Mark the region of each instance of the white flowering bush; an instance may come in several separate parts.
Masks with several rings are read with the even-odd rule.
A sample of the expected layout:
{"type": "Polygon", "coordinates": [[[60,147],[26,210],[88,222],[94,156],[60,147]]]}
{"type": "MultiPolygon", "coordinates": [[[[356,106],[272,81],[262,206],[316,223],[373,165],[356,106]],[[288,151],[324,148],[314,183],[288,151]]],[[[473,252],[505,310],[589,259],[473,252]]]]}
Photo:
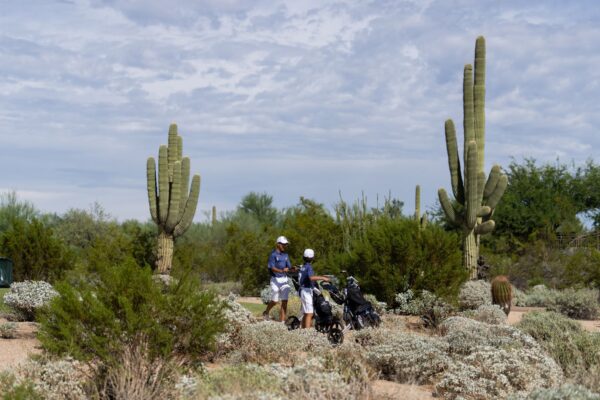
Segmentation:
{"type": "Polygon", "coordinates": [[[238,347],[240,330],[245,326],[256,322],[256,318],[252,314],[252,313],[236,301],[237,295],[231,294],[223,300],[226,306],[224,314],[226,322],[224,332],[217,336],[216,341],[216,355],[223,355],[238,347]]]}
{"type": "Polygon", "coordinates": [[[56,360],[48,360],[42,359],[30,360],[19,367],[19,380],[32,382],[35,389],[45,400],[83,400],[88,399],[84,389],[86,382],[86,378],[80,363],[70,358],[56,360]]]}
{"type": "Polygon", "coordinates": [[[11,285],[9,292],[4,295],[4,303],[15,310],[22,315],[28,320],[34,320],[36,311],[45,306],[58,294],[49,283],[42,281],[25,281],[23,282],[16,282],[11,285]]]}
{"type": "Polygon", "coordinates": [[[510,397],[510,400],[600,400],[600,394],[592,392],[585,387],[578,385],[567,384],[557,388],[536,389],[524,397],[518,396],[510,397]]]}
{"type": "Polygon", "coordinates": [[[482,305],[488,305],[492,304],[491,287],[489,282],[482,280],[476,280],[474,281],[467,281],[461,286],[458,297],[459,305],[461,309],[476,309],[482,305]]]}
{"type": "Polygon", "coordinates": [[[420,316],[427,327],[436,327],[444,320],[455,313],[453,307],[431,292],[424,290],[417,296],[410,289],[405,292],[397,294],[395,300],[397,306],[394,310],[395,313],[399,314],[420,316]]]}
{"type": "Polygon", "coordinates": [[[462,312],[461,315],[465,317],[489,324],[495,325],[502,324],[506,323],[507,317],[501,307],[497,305],[481,305],[475,310],[467,310],[462,312]]]}

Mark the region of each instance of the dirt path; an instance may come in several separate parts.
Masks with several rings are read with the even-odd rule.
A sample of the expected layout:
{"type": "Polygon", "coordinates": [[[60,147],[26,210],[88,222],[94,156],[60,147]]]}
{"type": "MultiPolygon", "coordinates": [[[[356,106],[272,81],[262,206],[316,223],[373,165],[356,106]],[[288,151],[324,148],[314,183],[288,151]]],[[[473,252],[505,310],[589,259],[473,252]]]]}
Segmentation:
{"type": "MultiPolygon", "coordinates": [[[[37,324],[30,322],[17,322],[17,333],[15,339],[6,339],[0,338],[0,371],[11,370],[21,363],[25,361],[30,354],[37,354],[41,353],[40,344],[35,335],[37,328],[37,324]]],[[[7,322],[5,319],[0,318],[0,324],[7,322]]]]}
{"type": "MultiPolygon", "coordinates": [[[[522,316],[528,312],[535,311],[542,311],[546,308],[538,307],[513,307],[510,312],[507,321],[510,325],[514,325],[521,321],[521,320],[524,317],[522,316]]],[[[585,330],[592,332],[600,332],[600,320],[575,320],[580,323],[585,330]]]]}
{"type": "Polygon", "coordinates": [[[407,384],[402,384],[384,380],[376,380],[371,383],[372,392],[374,400],[390,400],[394,399],[413,400],[426,400],[435,399],[433,396],[433,387],[429,386],[423,386],[407,384]]]}

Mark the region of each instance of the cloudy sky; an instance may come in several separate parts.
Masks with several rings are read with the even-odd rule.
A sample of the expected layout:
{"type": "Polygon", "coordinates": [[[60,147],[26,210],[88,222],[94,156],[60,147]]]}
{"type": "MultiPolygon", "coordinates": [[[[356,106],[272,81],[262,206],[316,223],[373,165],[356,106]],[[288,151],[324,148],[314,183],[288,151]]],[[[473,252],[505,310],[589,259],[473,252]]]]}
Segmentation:
{"type": "Polygon", "coordinates": [[[540,161],[583,162],[590,157],[600,162],[600,4],[596,1],[501,1],[461,0],[370,1],[104,0],[21,1],[0,0],[0,192],[15,190],[21,199],[30,200],[43,211],[61,212],[73,207],[87,209],[96,200],[117,219],[148,219],[145,170],[146,158],[157,155],[159,145],[166,142],[169,123],[176,121],[194,172],[203,177],[197,220],[214,205],[221,211],[235,208],[242,196],[251,191],[271,193],[277,207],[289,207],[305,196],[331,206],[342,196],[347,200],[357,199],[363,190],[371,204],[389,194],[404,201],[407,213],[414,208],[414,186],[421,184],[423,206],[434,206],[438,187],[450,188],[442,124],[451,116],[457,123],[462,141],[462,71],[465,63],[472,63],[475,37],[485,35],[487,43],[486,168],[531,156],[540,161]]]}

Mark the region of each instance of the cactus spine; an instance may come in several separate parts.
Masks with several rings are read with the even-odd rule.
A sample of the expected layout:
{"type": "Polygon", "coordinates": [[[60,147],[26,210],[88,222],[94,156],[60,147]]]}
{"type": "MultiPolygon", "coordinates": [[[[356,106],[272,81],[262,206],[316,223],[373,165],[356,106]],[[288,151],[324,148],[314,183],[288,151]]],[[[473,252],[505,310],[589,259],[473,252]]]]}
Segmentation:
{"type": "Polygon", "coordinates": [[[507,316],[510,312],[512,301],[512,288],[510,282],[506,276],[498,276],[493,279],[491,283],[492,299],[493,304],[499,305],[506,314],[507,316]]]}
{"type": "Polygon", "coordinates": [[[157,251],[156,272],[160,274],[170,274],[172,262],[174,243],[175,238],[181,235],[188,229],[192,222],[198,201],[200,185],[200,175],[194,175],[189,186],[190,170],[190,158],[182,156],[182,138],[177,134],[177,124],[170,124],[168,138],[168,145],[161,145],[159,149],[158,164],[158,172],[156,168],[156,163],[154,157],[149,157],[147,161],[147,184],[150,213],[153,220],[158,226],[159,230],[157,251]]]}
{"type": "Polygon", "coordinates": [[[464,143],[463,149],[464,171],[461,172],[454,122],[450,119],[445,122],[445,134],[452,189],[456,201],[452,203],[444,189],[438,189],[439,200],[447,218],[454,224],[463,228],[463,266],[469,270],[471,279],[477,279],[477,261],[479,253],[479,236],[492,232],[496,223],[491,219],[495,208],[504,192],[508,182],[506,175],[502,174],[499,166],[494,165],[486,181],[484,168],[485,122],[485,39],[481,36],[476,39],[474,72],[470,64],[464,66],[464,79],[463,83],[464,143]]]}

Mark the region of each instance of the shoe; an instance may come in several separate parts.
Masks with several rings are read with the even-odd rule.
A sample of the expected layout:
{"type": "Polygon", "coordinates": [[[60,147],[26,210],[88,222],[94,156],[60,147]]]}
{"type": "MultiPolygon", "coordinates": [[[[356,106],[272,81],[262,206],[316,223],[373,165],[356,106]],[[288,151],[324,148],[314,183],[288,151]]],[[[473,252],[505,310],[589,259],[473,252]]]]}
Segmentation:
{"type": "Polygon", "coordinates": [[[265,311],[263,313],[262,312],[263,320],[268,321],[270,320],[270,318],[269,314],[265,311]]]}

